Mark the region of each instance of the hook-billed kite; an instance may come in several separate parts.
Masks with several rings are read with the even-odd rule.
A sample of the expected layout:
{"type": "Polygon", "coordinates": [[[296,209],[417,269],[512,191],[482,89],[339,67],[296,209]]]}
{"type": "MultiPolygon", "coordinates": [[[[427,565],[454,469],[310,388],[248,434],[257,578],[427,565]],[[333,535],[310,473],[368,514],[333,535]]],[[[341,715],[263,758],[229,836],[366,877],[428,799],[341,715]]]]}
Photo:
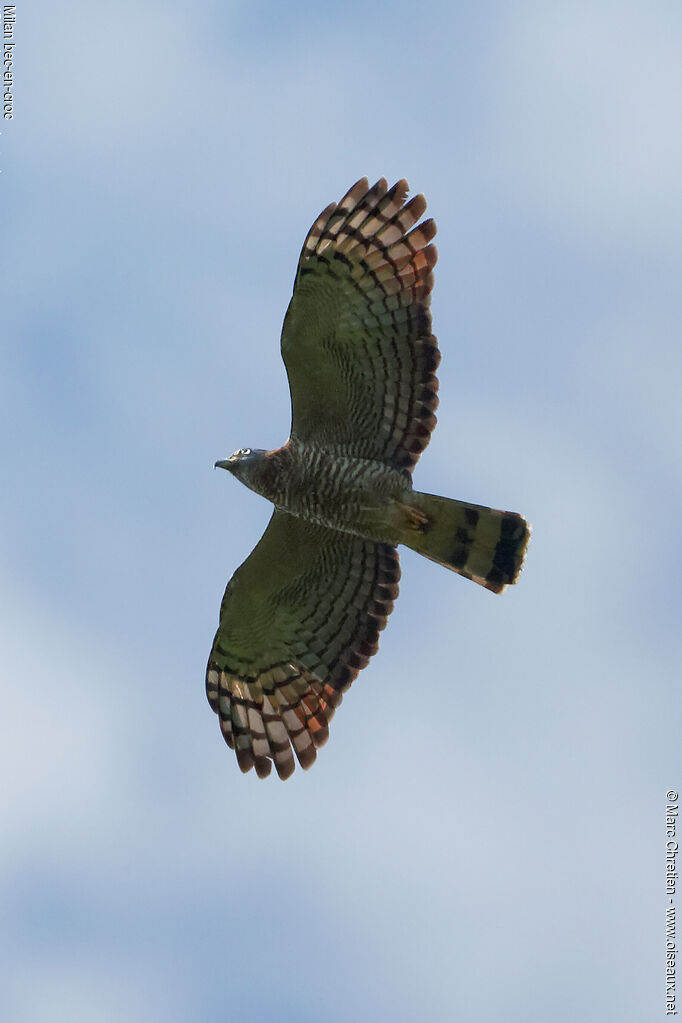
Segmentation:
{"type": "Polygon", "coordinates": [[[273,763],[281,779],[294,772],[294,752],[302,768],[310,767],[328,736],[329,721],[354,678],[374,653],[397,594],[400,569],[396,547],[401,544],[497,593],[517,579],[529,537],[529,526],[520,515],[417,492],[412,485],[412,472],[436,425],[438,346],[431,332],[430,297],[437,254],[432,241],[437,229],[432,218],[417,224],[427,205],[421,194],[405,202],[409,186],[403,179],[389,189],[384,178],[370,188],[364,178],[318,216],[303,245],[280,343],[291,391],[292,417],[290,437],[283,447],[269,451],[244,448],[217,464],[273,503],[274,511],[262,539],[227,584],[206,676],[207,695],[228,745],[235,750],[240,769],[267,776],[273,763]]]}

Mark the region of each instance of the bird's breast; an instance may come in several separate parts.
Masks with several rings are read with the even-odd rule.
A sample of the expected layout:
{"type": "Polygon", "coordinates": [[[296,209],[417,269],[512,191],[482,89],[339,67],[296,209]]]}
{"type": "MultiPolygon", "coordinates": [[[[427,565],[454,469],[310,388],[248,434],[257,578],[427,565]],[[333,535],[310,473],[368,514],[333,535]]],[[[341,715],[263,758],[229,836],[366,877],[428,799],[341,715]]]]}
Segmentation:
{"type": "Polygon", "coordinates": [[[410,489],[410,482],[396,470],[378,461],[363,459],[321,450],[289,452],[284,448],[279,458],[272,459],[261,479],[261,486],[255,488],[278,507],[290,513],[325,526],[346,532],[389,541],[381,524],[386,518],[386,528],[391,517],[388,513],[396,498],[410,489]]]}

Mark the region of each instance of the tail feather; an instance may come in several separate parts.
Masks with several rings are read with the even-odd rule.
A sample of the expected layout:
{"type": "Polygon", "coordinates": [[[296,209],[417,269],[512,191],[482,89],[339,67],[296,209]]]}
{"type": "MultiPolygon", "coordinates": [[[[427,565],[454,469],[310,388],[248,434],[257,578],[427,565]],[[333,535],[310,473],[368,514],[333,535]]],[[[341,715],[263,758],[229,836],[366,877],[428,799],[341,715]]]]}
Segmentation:
{"type": "Polygon", "coordinates": [[[402,539],[405,545],[428,558],[497,593],[517,580],[530,536],[530,527],[522,515],[413,491],[410,504],[420,513],[411,517],[402,539]]]}

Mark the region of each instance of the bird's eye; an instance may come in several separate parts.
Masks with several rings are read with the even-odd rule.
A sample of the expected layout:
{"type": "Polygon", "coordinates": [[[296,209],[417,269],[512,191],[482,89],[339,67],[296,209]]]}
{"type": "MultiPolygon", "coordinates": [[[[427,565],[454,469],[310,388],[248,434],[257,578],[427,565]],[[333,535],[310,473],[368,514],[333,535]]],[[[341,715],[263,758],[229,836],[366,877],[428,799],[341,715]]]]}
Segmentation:
{"type": "Polygon", "coordinates": [[[251,453],[251,449],[249,448],[242,448],[244,449],[240,449],[240,454],[244,456],[252,454],[251,453]]]}

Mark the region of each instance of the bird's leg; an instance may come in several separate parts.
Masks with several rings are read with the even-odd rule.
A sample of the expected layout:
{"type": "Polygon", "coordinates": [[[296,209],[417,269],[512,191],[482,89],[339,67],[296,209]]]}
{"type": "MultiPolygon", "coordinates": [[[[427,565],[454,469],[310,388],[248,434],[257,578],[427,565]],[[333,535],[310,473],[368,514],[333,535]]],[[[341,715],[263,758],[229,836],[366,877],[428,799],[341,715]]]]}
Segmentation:
{"type": "Polygon", "coordinates": [[[406,527],[411,530],[421,533],[427,533],[430,527],[430,521],[427,515],[415,507],[407,506],[403,505],[406,521],[406,527]]]}

